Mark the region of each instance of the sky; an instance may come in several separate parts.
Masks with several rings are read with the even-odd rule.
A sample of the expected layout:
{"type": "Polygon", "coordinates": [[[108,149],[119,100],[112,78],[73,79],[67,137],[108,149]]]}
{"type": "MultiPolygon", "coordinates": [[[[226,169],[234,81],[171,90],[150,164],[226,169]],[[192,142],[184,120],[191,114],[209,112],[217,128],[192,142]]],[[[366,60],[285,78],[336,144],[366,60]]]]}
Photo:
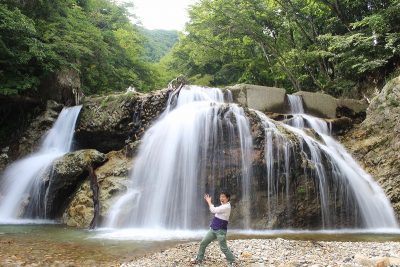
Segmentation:
{"type": "Polygon", "coordinates": [[[134,13],[140,20],[145,28],[152,29],[158,29],[177,30],[182,31],[186,22],[188,21],[187,7],[197,1],[195,0],[131,0],[134,5],[134,13]]]}

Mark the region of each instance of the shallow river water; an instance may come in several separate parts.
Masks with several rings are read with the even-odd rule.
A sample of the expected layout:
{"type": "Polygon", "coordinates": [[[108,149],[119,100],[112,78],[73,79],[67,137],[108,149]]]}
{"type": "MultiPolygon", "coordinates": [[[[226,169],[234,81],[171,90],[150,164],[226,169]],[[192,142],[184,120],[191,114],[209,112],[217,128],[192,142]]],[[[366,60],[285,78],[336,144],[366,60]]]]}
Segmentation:
{"type": "MultiPolygon", "coordinates": [[[[25,224],[23,225],[0,225],[0,266],[22,266],[27,265],[44,266],[119,266],[120,263],[130,261],[137,257],[159,251],[183,242],[198,240],[204,235],[205,231],[167,231],[160,229],[130,229],[122,230],[102,229],[93,231],[71,228],[56,224],[25,224]]],[[[377,231],[359,231],[353,230],[341,231],[241,231],[229,230],[228,239],[248,239],[252,238],[263,239],[283,238],[293,240],[340,241],[373,241],[377,242],[394,241],[400,242],[400,232],[387,231],[383,230],[377,231]]]]}

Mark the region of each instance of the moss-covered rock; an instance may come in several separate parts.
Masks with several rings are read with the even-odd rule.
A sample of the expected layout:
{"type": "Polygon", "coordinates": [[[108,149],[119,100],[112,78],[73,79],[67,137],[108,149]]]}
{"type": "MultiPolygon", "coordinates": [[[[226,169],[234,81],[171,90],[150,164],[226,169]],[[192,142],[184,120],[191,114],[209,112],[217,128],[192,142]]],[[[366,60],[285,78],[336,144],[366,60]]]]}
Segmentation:
{"type": "Polygon", "coordinates": [[[97,97],[89,97],[85,99],[81,113],[77,123],[77,128],[75,137],[78,147],[83,148],[93,148],[105,153],[122,149],[128,142],[132,142],[138,140],[145,130],[150,124],[165,108],[169,93],[169,90],[162,90],[149,94],[129,93],[119,94],[97,97]]]}

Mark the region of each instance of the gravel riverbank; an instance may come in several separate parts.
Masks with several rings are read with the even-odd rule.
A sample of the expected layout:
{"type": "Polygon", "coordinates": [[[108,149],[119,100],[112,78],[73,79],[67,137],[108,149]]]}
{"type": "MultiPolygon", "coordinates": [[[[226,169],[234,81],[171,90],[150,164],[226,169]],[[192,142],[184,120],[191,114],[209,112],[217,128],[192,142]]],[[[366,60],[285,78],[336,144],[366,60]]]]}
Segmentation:
{"type": "MultiPolygon", "coordinates": [[[[228,245],[231,249],[238,260],[238,266],[252,266],[256,267],[267,266],[311,266],[315,267],[320,266],[375,266],[380,267],[393,266],[400,266],[400,242],[348,242],[304,241],[285,240],[281,238],[275,239],[260,239],[228,240],[228,245]]],[[[130,261],[121,265],[125,267],[132,266],[139,266],[143,267],[148,266],[191,266],[189,262],[190,258],[196,255],[199,244],[199,242],[190,242],[192,243],[181,244],[169,249],[130,261]]],[[[219,249],[218,243],[214,242],[209,245],[206,252],[206,257],[203,266],[227,266],[225,258],[219,249]]]]}

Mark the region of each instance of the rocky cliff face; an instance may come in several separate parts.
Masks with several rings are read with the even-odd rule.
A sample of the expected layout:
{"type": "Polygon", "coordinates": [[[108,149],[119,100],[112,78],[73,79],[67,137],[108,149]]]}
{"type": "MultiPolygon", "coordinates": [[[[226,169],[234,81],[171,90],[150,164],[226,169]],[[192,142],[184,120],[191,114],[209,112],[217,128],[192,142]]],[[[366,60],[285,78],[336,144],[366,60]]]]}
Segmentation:
{"type": "Polygon", "coordinates": [[[346,134],[342,140],[343,143],[358,160],[362,165],[378,182],[383,188],[386,194],[390,199],[399,219],[400,217],[400,76],[387,83],[378,96],[373,99],[367,111],[366,119],[359,125],[346,134]]]}
{"type": "MultiPolygon", "coordinates": [[[[79,149],[90,148],[94,150],[81,150],[68,154],[56,162],[54,166],[55,174],[53,178],[53,198],[47,210],[52,210],[52,217],[60,218],[67,225],[79,227],[87,227],[93,216],[93,200],[86,169],[89,165],[98,166],[95,170],[99,185],[100,216],[104,217],[117,196],[126,191],[128,184],[128,172],[133,165],[135,153],[144,132],[158,117],[165,108],[169,93],[164,90],[146,95],[133,93],[86,98],[77,125],[75,147],[79,149]],[[56,209],[59,205],[67,209],[56,209]]],[[[250,121],[254,147],[251,158],[253,171],[252,186],[254,190],[251,200],[254,204],[249,212],[254,219],[251,226],[257,229],[294,227],[301,228],[318,228],[321,224],[321,206],[313,177],[309,175],[316,167],[306,159],[301,151],[299,141],[287,131],[281,129],[292,143],[290,148],[292,152],[290,177],[278,177],[276,186],[282,190],[276,194],[268,194],[265,189],[267,186],[265,178],[266,168],[264,145],[265,133],[260,121],[252,110],[245,109],[250,121]],[[267,198],[273,202],[273,212],[269,212],[266,204],[267,198]],[[283,190],[289,182],[288,195],[283,190]],[[286,205],[289,200],[291,205],[286,205]]],[[[400,77],[389,83],[372,103],[367,113],[367,119],[359,126],[349,132],[343,139],[345,144],[371,174],[375,176],[390,198],[396,209],[400,213],[400,201],[398,189],[400,184],[398,151],[400,147],[399,131],[400,77]]],[[[224,173],[212,182],[216,188],[225,187],[236,192],[232,199],[234,201],[240,199],[242,193],[240,188],[241,170],[239,165],[234,164],[227,167],[224,173]]],[[[353,125],[353,120],[343,116],[329,120],[338,133],[344,133],[353,125]]],[[[241,226],[243,215],[239,208],[235,208],[232,217],[232,225],[241,226]]],[[[237,151],[233,150],[229,155],[221,149],[220,154],[226,157],[240,157],[240,144],[237,144],[237,151]]],[[[287,119],[283,114],[270,114],[276,121],[287,119]]],[[[38,120],[38,128],[43,125],[51,126],[51,120],[38,120]]],[[[340,207],[336,207],[338,212],[334,216],[346,218],[347,214],[340,213],[340,207]]],[[[352,225],[352,221],[344,218],[342,225],[352,225]]],[[[348,114],[348,102],[340,112],[348,114]]],[[[334,197],[329,200],[332,204],[339,203],[334,197]]],[[[26,140],[38,142],[36,138],[31,137],[26,140]]],[[[362,108],[352,113],[363,112],[362,108]]],[[[57,112],[53,115],[49,116],[55,119],[57,112]]],[[[208,166],[208,172],[213,166],[208,166]]]]}
{"type": "Polygon", "coordinates": [[[5,139],[4,141],[8,145],[2,148],[0,156],[0,172],[9,164],[13,161],[17,159],[25,156],[31,153],[37,149],[43,139],[43,137],[46,133],[52,126],[56,120],[58,115],[63,107],[62,105],[50,100],[51,101],[47,101],[46,107],[43,111],[39,112],[35,118],[26,126],[26,130],[21,134],[16,132],[13,136],[8,136],[8,143],[5,139]]]}
{"type": "Polygon", "coordinates": [[[77,148],[93,148],[105,153],[122,149],[126,144],[131,143],[139,139],[152,122],[156,119],[165,108],[169,95],[168,90],[163,90],[148,94],[129,93],[99,97],[86,98],[78,121],[75,137],[77,148]]]}
{"type": "MultiPolygon", "coordinates": [[[[274,187],[279,188],[278,192],[267,192],[265,141],[265,135],[264,128],[254,112],[247,110],[247,114],[250,119],[254,148],[251,155],[252,175],[250,185],[252,190],[250,210],[244,210],[239,207],[246,204],[241,201],[243,193],[241,185],[243,178],[240,160],[241,154],[239,140],[235,140],[229,154],[224,151],[224,142],[229,140],[222,140],[215,152],[214,160],[208,162],[205,166],[205,176],[210,178],[206,185],[198,184],[199,188],[207,187],[203,190],[210,190],[210,185],[214,188],[226,188],[233,192],[232,201],[235,205],[231,220],[232,227],[243,227],[244,212],[252,218],[250,227],[256,229],[268,229],[292,227],[312,229],[321,227],[321,208],[313,176],[308,174],[312,173],[315,168],[313,164],[306,159],[305,154],[301,152],[301,146],[297,137],[282,128],[280,129],[290,141],[291,160],[290,176],[286,178],[284,171],[279,172],[280,177],[276,177],[274,187]],[[221,166],[225,166],[222,173],[218,173],[218,177],[214,175],[215,166],[221,166]],[[267,204],[268,201],[273,204],[270,208],[267,204]]],[[[109,152],[107,156],[107,161],[95,170],[98,179],[100,191],[99,198],[101,220],[110,212],[110,208],[117,198],[126,191],[129,181],[129,171],[133,166],[134,159],[129,151],[135,151],[138,143],[132,143],[121,150],[109,152]]],[[[70,226],[81,227],[87,227],[93,217],[93,202],[87,173],[80,173],[85,176],[80,179],[81,183],[77,188],[62,217],[62,221],[70,226]]],[[[279,161],[283,158],[276,158],[274,164],[276,168],[284,168],[279,161]]],[[[343,225],[352,225],[353,221],[345,220],[339,222],[343,225]]],[[[341,202],[333,196],[330,200],[332,204],[341,202]]],[[[60,162],[68,163],[71,159],[64,157],[60,162]]],[[[334,216],[348,218],[343,214],[331,214],[334,216]]],[[[340,210],[340,203],[337,209],[333,213],[340,210]]]]}
{"type": "Polygon", "coordinates": [[[72,106],[80,104],[81,99],[83,95],[81,88],[81,84],[80,75],[78,71],[71,69],[64,69],[50,74],[47,77],[43,78],[38,89],[40,97],[44,100],[52,100],[67,106],[72,106]]]}
{"type": "MultiPolygon", "coordinates": [[[[128,180],[128,173],[132,165],[132,159],[128,157],[121,151],[117,152],[109,152],[107,155],[107,161],[95,171],[98,181],[100,191],[99,194],[100,212],[101,220],[104,218],[109,210],[110,205],[115,201],[116,197],[125,192],[127,188],[128,180]]],[[[88,227],[94,215],[93,204],[93,196],[87,176],[85,176],[85,180],[78,188],[62,217],[62,221],[69,226],[80,227],[88,227]]]]}

